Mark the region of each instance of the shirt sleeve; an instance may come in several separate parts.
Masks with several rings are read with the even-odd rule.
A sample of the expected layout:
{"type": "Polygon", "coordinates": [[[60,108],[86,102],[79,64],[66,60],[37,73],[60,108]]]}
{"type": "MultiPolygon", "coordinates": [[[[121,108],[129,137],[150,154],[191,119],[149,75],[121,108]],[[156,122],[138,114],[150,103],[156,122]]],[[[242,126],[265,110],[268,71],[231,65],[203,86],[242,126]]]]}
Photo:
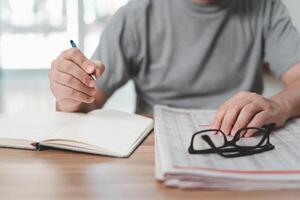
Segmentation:
{"type": "Polygon", "coordinates": [[[130,23],[126,17],[124,6],[110,19],[103,32],[100,39],[100,42],[94,53],[92,57],[93,60],[100,60],[105,66],[105,71],[97,81],[97,87],[103,91],[108,97],[112,95],[115,91],[126,83],[131,77],[130,69],[132,66],[135,55],[134,51],[135,49],[131,36],[130,23]]]}
{"type": "Polygon", "coordinates": [[[278,78],[279,78],[293,66],[299,62],[300,62],[300,37],[299,33],[293,25],[289,14],[286,8],[280,0],[273,0],[271,1],[267,0],[270,4],[270,9],[266,9],[266,15],[267,22],[265,23],[264,40],[265,38],[264,61],[269,64],[271,72],[278,78]]]}

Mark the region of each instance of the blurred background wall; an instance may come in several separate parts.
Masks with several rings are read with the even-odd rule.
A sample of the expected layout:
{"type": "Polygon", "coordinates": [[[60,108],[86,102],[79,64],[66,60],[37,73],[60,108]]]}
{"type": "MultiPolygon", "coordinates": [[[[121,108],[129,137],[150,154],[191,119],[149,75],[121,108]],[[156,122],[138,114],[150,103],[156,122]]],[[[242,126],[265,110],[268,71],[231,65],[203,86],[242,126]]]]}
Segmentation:
{"type": "Polygon", "coordinates": [[[282,1],[287,7],[290,12],[292,19],[297,29],[300,31],[300,14],[299,10],[300,6],[300,1],[298,0],[282,0],[282,1]]]}
{"type": "MultiPolygon", "coordinates": [[[[102,31],[105,24],[111,15],[120,7],[126,4],[129,0],[24,0],[0,0],[0,109],[0,113],[10,113],[20,110],[54,110],[54,100],[49,89],[48,72],[52,60],[57,57],[60,52],[69,47],[69,40],[74,39],[87,56],[91,56],[98,43],[102,31]]],[[[113,108],[133,112],[135,104],[135,94],[132,82],[129,82],[114,95],[105,106],[107,108],[113,108]]],[[[300,13],[298,9],[300,6],[300,0],[282,0],[286,5],[290,12],[295,25],[300,31],[300,13]]],[[[265,80],[266,86],[265,95],[270,96],[279,90],[281,86],[277,81],[266,75],[265,80]]]]}

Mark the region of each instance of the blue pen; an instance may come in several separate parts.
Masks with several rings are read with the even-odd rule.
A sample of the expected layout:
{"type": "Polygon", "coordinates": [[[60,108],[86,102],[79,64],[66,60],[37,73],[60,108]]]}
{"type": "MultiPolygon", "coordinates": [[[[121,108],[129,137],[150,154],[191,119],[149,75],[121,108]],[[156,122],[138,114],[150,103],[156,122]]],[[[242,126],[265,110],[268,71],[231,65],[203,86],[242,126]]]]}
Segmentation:
{"type": "MultiPolygon", "coordinates": [[[[70,40],[70,41],[72,48],[77,48],[77,46],[73,40],[70,40]]],[[[92,79],[95,81],[97,80],[95,74],[89,74],[89,75],[91,78],[92,79]]]]}

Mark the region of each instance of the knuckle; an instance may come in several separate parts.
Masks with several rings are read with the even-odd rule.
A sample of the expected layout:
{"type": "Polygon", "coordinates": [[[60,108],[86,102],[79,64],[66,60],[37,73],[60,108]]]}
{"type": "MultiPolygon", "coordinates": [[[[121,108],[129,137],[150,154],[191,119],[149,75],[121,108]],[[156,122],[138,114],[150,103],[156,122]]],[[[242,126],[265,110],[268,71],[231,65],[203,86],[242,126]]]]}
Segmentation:
{"type": "Polygon", "coordinates": [[[85,94],[91,96],[95,95],[94,94],[94,89],[88,87],[82,84],[83,85],[79,87],[81,87],[81,91],[85,94]]]}
{"type": "Polygon", "coordinates": [[[244,97],[248,95],[249,93],[250,92],[240,91],[240,93],[239,91],[237,95],[241,97],[244,97]]]}
{"type": "Polygon", "coordinates": [[[78,96],[79,100],[84,102],[88,102],[89,101],[89,97],[86,95],[82,93],[81,92],[78,96]]]}
{"type": "Polygon", "coordinates": [[[258,101],[258,102],[263,109],[266,110],[272,110],[272,105],[271,105],[269,100],[263,97],[258,101]]]}
{"type": "Polygon", "coordinates": [[[226,111],[226,105],[225,104],[221,104],[223,105],[219,106],[218,111],[218,113],[221,113],[226,111]]]}
{"type": "Polygon", "coordinates": [[[227,110],[225,106],[224,105],[220,107],[219,110],[219,114],[221,115],[227,111],[225,110],[227,110]]]}
{"type": "Polygon", "coordinates": [[[255,111],[256,106],[252,103],[249,104],[243,108],[242,112],[246,114],[253,114],[255,111]]]}
{"type": "Polygon", "coordinates": [[[83,94],[80,95],[83,100],[88,101],[89,99],[89,97],[87,95],[83,94]]]}
{"type": "Polygon", "coordinates": [[[261,114],[260,119],[262,122],[266,121],[269,117],[270,116],[266,113],[262,113],[264,114],[261,114]]]}
{"type": "Polygon", "coordinates": [[[76,68],[72,68],[72,72],[70,69],[69,71],[73,73],[71,74],[85,84],[90,83],[88,82],[89,80],[89,76],[76,68]]]}
{"type": "Polygon", "coordinates": [[[69,61],[65,61],[61,63],[60,67],[61,69],[59,70],[66,72],[66,73],[70,73],[73,67],[72,68],[72,63],[68,62],[69,61]]]}
{"type": "Polygon", "coordinates": [[[66,96],[71,97],[69,96],[73,96],[74,92],[72,89],[65,87],[62,89],[62,93],[66,96]]]}
{"type": "Polygon", "coordinates": [[[70,50],[71,49],[67,49],[67,50],[62,51],[60,55],[60,57],[65,57],[67,54],[68,56],[68,54],[70,50]]]}
{"type": "Polygon", "coordinates": [[[90,60],[85,60],[82,62],[82,66],[85,67],[90,66],[88,65],[94,66],[94,63],[89,61],[90,60]]]}
{"type": "Polygon", "coordinates": [[[255,123],[257,126],[263,124],[268,118],[267,114],[262,114],[258,115],[255,119],[255,123]]]}
{"type": "Polygon", "coordinates": [[[248,92],[247,95],[248,98],[252,100],[255,100],[260,99],[260,95],[259,95],[256,93],[252,92],[248,92]]]}
{"type": "Polygon", "coordinates": [[[80,55],[80,50],[77,48],[72,48],[70,51],[70,57],[73,57],[71,58],[78,56],[79,53],[80,55]]]}
{"type": "Polygon", "coordinates": [[[65,64],[64,67],[67,72],[71,72],[72,68],[73,68],[71,64],[65,64]]]}
{"type": "Polygon", "coordinates": [[[49,74],[49,76],[50,84],[54,84],[55,79],[57,79],[57,74],[53,71],[52,70],[49,74]]]}
{"type": "Polygon", "coordinates": [[[268,105],[267,103],[265,108],[267,108],[265,109],[269,111],[273,110],[273,106],[272,105],[268,103],[268,105]]]}
{"type": "Polygon", "coordinates": [[[221,120],[222,119],[224,114],[222,113],[224,112],[218,112],[216,115],[216,119],[219,120],[221,120]]]}
{"type": "Polygon", "coordinates": [[[74,97],[76,95],[76,91],[73,89],[69,89],[69,93],[70,97],[74,97]]]}
{"type": "Polygon", "coordinates": [[[82,65],[81,66],[85,71],[90,72],[92,70],[93,72],[96,68],[96,65],[92,62],[88,60],[82,59],[82,65]]]}
{"type": "Polygon", "coordinates": [[[267,99],[264,100],[265,104],[265,108],[268,110],[272,110],[273,108],[273,106],[271,102],[267,99]]]}
{"type": "Polygon", "coordinates": [[[71,85],[73,82],[73,77],[71,76],[66,76],[65,80],[66,84],[71,85]]]}
{"type": "Polygon", "coordinates": [[[258,99],[256,100],[262,104],[264,104],[268,103],[267,99],[260,95],[257,95],[256,99],[258,99]]]}
{"type": "Polygon", "coordinates": [[[57,64],[58,64],[58,60],[56,59],[52,61],[51,64],[51,69],[56,68],[57,64]]]}
{"type": "Polygon", "coordinates": [[[237,103],[233,105],[232,105],[230,109],[229,110],[233,113],[235,113],[241,110],[241,105],[237,103]]]}
{"type": "Polygon", "coordinates": [[[85,91],[83,92],[90,96],[94,94],[94,90],[86,87],[87,86],[83,86],[82,89],[82,91],[85,91]]]}
{"type": "Polygon", "coordinates": [[[261,98],[259,99],[263,102],[264,102],[268,103],[269,101],[270,100],[260,95],[261,98]]]}
{"type": "Polygon", "coordinates": [[[89,76],[85,74],[81,73],[78,73],[77,77],[78,75],[79,79],[83,84],[88,85],[90,80],[89,76]]]}
{"type": "Polygon", "coordinates": [[[90,81],[91,80],[89,76],[85,75],[83,77],[83,82],[87,85],[89,85],[90,81]]]}
{"type": "Polygon", "coordinates": [[[264,110],[269,111],[271,111],[273,109],[272,105],[266,102],[263,106],[264,110]]]}
{"type": "Polygon", "coordinates": [[[67,54],[70,50],[71,49],[65,49],[67,50],[63,50],[61,53],[61,55],[67,54]]]}

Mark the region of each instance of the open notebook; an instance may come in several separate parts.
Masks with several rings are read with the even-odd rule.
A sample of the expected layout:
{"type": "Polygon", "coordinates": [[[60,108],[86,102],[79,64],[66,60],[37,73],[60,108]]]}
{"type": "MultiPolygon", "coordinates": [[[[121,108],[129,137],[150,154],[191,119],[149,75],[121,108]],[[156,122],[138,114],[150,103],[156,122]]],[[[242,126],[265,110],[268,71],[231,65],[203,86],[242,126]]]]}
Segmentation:
{"type": "Polygon", "coordinates": [[[120,111],[108,110],[96,110],[87,114],[55,112],[43,112],[35,113],[21,112],[0,118],[0,147],[4,147],[28,149],[37,149],[44,146],[88,153],[120,157],[128,157],[145,137],[153,128],[153,120],[149,118],[120,111]]]}

